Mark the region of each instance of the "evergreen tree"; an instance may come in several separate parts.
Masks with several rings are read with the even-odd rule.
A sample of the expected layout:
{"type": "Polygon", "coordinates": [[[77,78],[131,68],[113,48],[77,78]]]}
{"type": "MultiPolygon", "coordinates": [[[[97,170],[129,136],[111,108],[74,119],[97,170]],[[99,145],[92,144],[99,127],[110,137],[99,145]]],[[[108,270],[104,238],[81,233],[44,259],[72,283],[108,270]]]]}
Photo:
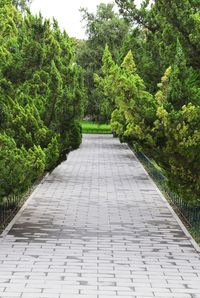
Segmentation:
{"type": "Polygon", "coordinates": [[[96,84],[96,87],[97,93],[99,97],[99,120],[103,122],[109,122],[111,118],[111,113],[113,112],[115,105],[113,98],[114,95],[113,92],[114,91],[112,87],[113,80],[115,80],[115,73],[117,69],[117,67],[113,61],[111,53],[110,53],[108,45],[106,45],[103,56],[102,61],[101,76],[97,74],[94,74],[94,80],[96,84]]]}
{"type": "Polygon", "coordinates": [[[94,73],[100,76],[102,75],[101,70],[102,58],[106,44],[108,45],[114,61],[120,60],[120,49],[124,39],[128,33],[129,27],[127,23],[114,11],[114,5],[101,3],[98,7],[95,14],[87,12],[87,9],[81,9],[83,17],[83,21],[86,22],[86,31],[88,39],[81,42],[77,48],[77,60],[80,65],[85,69],[85,83],[87,88],[87,92],[88,104],[85,114],[89,115],[93,118],[98,120],[100,111],[101,94],[99,94],[99,90],[95,88],[94,73]]]}
{"type": "Polygon", "coordinates": [[[30,12],[23,12],[23,16],[12,4],[10,0],[1,2],[0,17],[0,110],[0,178],[1,182],[0,189],[0,198],[14,194],[18,194],[27,189],[36,178],[42,175],[43,171],[53,169],[68,151],[79,146],[81,141],[80,122],[82,115],[84,94],[83,76],[80,67],[74,66],[75,52],[72,41],[65,32],[61,32],[56,21],[52,25],[49,20],[44,20],[41,15],[33,17],[30,12]]]}
{"type": "Polygon", "coordinates": [[[179,42],[177,42],[177,52],[174,63],[165,73],[159,86],[160,90],[156,93],[156,99],[158,103],[157,116],[152,133],[154,141],[154,145],[152,148],[151,154],[156,161],[164,168],[171,185],[189,203],[194,204],[199,204],[199,170],[198,161],[200,157],[199,153],[200,129],[199,124],[200,108],[198,102],[198,87],[196,90],[197,92],[191,92],[191,87],[196,85],[191,69],[187,67],[182,48],[179,42]]]}
{"type": "Polygon", "coordinates": [[[122,62],[120,69],[118,77],[115,84],[115,92],[117,92],[116,99],[115,99],[117,110],[113,113],[111,122],[113,129],[117,134],[120,132],[121,138],[133,144],[133,142],[139,146],[149,146],[149,143],[152,143],[151,130],[154,121],[156,116],[156,104],[154,99],[150,93],[145,90],[145,86],[143,81],[137,73],[137,71],[133,56],[130,50],[122,62]],[[122,119],[122,123],[117,124],[116,118],[122,119]],[[124,130],[122,135],[121,131],[122,126],[124,130]],[[119,132],[115,128],[118,127],[120,131],[119,132]]]}
{"type": "Polygon", "coordinates": [[[150,92],[156,92],[156,87],[165,69],[174,62],[174,57],[176,54],[176,42],[178,38],[184,50],[188,66],[189,65],[193,67],[199,77],[199,59],[200,49],[198,41],[199,39],[199,6],[198,1],[193,1],[187,0],[181,1],[181,6],[179,0],[168,1],[160,0],[153,1],[143,0],[141,5],[139,8],[135,5],[135,1],[123,0],[116,0],[115,2],[119,5],[120,11],[129,22],[135,26],[134,30],[132,32],[128,37],[123,47],[122,52],[125,53],[128,49],[132,49],[134,51],[139,73],[144,80],[150,92]]]}

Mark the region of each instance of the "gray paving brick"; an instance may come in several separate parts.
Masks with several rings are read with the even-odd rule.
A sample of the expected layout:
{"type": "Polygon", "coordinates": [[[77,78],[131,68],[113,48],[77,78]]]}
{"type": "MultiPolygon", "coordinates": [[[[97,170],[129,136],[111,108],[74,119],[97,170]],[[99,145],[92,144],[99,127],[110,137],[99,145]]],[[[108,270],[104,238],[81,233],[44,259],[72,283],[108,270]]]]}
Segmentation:
{"type": "Polygon", "coordinates": [[[125,144],[120,144],[118,140],[109,135],[86,135],[80,149],[70,153],[67,160],[60,165],[40,184],[16,219],[10,229],[0,237],[0,298],[94,298],[148,298],[153,297],[162,298],[200,298],[200,256],[166,202],[135,156],[125,144]]]}

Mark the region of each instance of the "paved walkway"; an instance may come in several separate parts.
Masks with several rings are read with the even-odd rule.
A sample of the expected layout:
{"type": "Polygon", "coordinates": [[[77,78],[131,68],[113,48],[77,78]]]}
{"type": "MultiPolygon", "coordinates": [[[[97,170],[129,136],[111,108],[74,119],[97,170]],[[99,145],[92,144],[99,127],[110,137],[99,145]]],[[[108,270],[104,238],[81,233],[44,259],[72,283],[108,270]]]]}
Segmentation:
{"type": "Polygon", "coordinates": [[[24,210],[20,212],[9,232],[4,234],[0,242],[0,297],[45,298],[95,298],[166,297],[195,298],[200,297],[200,258],[187,235],[183,231],[167,204],[128,147],[110,136],[84,136],[84,142],[80,149],[70,154],[68,160],[55,169],[37,189],[30,198],[24,210]]]}

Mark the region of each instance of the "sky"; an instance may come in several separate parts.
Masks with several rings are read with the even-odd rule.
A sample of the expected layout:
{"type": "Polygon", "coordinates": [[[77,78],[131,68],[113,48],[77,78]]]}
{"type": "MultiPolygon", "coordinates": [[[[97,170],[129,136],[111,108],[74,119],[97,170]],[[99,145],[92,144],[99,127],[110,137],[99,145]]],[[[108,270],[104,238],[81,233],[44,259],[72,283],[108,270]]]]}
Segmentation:
{"type": "MultiPolygon", "coordinates": [[[[34,0],[31,6],[31,10],[33,14],[38,14],[40,11],[44,17],[49,18],[54,17],[58,22],[61,29],[65,29],[69,36],[72,37],[81,38],[79,39],[85,38],[85,32],[84,25],[81,21],[81,15],[79,11],[80,7],[84,7],[88,8],[89,12],[96,12],[96,6],[101,3],[109,3],[115,1],[109,0],[69,0],[71,1],[63,0],[34,0]]],[[[141,0],[137,0],[138,3],[141,0]]]]}

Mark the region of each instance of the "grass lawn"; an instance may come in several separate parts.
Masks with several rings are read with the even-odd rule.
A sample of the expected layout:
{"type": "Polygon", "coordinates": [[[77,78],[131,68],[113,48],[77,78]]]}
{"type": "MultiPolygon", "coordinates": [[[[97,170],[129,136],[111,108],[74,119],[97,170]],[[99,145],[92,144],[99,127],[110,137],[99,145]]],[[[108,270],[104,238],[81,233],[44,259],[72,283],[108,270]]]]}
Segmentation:
{"type": "Polygon", "coordinates": [[[199,246],[200,244],[200,233],[199,229],[191,228],[189,231],[192,236],[198,244],[199,246]]]}
{"type": "Polygon", "coordinates": [[[108,134],[112,133],[111,130],[111,126],[108,124],[100,124],[88,121],[82,121],[82,132],[88,134],[86,133],[101,134],[108,134]]]}

